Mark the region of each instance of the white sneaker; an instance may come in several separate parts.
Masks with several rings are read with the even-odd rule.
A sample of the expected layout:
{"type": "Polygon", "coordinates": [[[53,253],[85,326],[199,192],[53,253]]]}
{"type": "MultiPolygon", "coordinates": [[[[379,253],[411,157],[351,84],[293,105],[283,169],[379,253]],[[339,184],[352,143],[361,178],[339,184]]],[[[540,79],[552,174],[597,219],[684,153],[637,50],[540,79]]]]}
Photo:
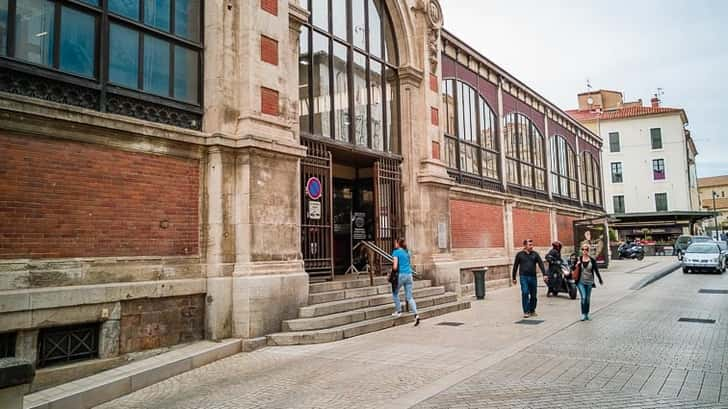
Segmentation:
{"type": "Polygon", "coordinates": [[[401,316],[401,312],[395,312],[390,315],[395,318],[399,318],[401,316]]]}

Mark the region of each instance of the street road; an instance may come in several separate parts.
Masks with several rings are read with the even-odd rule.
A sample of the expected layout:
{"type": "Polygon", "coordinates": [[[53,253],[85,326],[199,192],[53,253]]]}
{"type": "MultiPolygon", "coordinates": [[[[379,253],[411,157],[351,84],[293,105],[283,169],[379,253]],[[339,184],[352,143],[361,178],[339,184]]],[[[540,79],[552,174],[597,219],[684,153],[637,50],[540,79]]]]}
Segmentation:
{"type": "Polygon", "coordinates": [[[404,326],[331,344],[267,348],[247,354],[239,354],[167,380],[98,407],[105,409],[158,408],[458,408],[647,408],[670,407],[697,408],[728,408],[728,294],[700,294],[699,289],[728,289],[728,275],[683,275],[680,270],[641,290],[628,289],[639,280],[675,260],[668,258],[648,258],[641,264],[636,261],[616,262],[604,276],[606,286],[593,290],[592,321],[579,323],[578,300],[545,298],[543,288],[539,289],[539,319],[544,321],[535,325],[516,324],[521,319],[518,287],[489,292],[485,301],[474,302],[472,309],[425,321],[418,328],[404,326]],[[679,322],[680,318],[710,319],[716,323],[679,322]],[[437,325],[445,322],[462,323],[457,326],[437,325]]]}

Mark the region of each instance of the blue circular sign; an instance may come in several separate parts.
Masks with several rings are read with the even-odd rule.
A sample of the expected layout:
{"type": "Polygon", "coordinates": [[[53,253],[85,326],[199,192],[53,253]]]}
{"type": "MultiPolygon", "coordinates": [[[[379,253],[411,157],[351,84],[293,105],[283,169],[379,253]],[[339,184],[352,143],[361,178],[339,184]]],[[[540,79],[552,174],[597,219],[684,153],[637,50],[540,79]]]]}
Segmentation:
{"type": "Polygon", "coordinates": [[[317,200],[321,197],[322,193],[322,187],[321,183],[319,179],[315,177],[312,177],[308,179],[306,186],[306,193],[311,200],[317,200]]]}

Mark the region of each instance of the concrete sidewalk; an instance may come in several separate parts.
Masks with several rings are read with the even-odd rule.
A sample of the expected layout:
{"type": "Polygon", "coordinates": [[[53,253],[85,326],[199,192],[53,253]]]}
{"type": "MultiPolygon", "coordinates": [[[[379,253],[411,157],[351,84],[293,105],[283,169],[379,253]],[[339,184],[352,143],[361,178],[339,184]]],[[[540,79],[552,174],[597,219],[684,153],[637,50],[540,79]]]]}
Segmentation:
{"type": "MultiPolygon", "coordinates": [[[[424,321],[418,328],[404,326],[328,344],[287,347],[270,347],[250,353],[242,353],[181,374],[100,406],[104,408],[159,408],[322,407],[359,407],[374,408],[411,406],[502,360],[575,322],[579,316],[579,301],[567,297],[547,298],[543,289],[539,290],[538,324],[532,325],[515,324],[521,320],[519,287],[488,291],[486,300],[474,302],[471,309],[424,321]]],[[[636,261],[615,261],[609,270],[602,273],[606,284],[593,292],[592,309],[597,310],[633,292],[630,287],[647,275],[672,263],[675,259],[659,257],[636,261]]],[[[47,390],[44,402],[47,408],[80,407],[63,405],[46,397],[53,391],[47,390]]],[[[26,398],[26,408],[38,400],[34,393],[26,398]]],[[[65,395],[73,393],[71,385],[60,385],[65,395]]],[[[165,360],[164,355],[154,359],[165,360]]]]}

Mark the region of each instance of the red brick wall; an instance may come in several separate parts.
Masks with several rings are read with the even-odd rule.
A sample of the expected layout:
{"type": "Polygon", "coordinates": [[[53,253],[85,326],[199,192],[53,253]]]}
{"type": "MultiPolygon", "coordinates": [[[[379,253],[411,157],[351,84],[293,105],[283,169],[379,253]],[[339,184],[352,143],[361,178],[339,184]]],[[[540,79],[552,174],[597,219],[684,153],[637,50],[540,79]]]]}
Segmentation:
{"type": "Polygon", "coordinates": [[[196,341],[203,339],[204,335],[204,294],[187,296],[131,300],[121,302],[120,339],[120,353],[126,353],[175,345],[181,343],[196,341]]]}
{"type": "Polygon", "coordinates": [[[557,239],[562,242],[563,245],[570,246],[574,244],[573,224],[572,223],[575,219],[574,217],[561,215],[557,215],[557,239]]]}
{"type": "Polygon", "coordinates": [[[503,208],[499,206],[460,200],[451,200],[450,204],[452,239],[452,248],[477,248],[500,247],[504,247],[503,208]]]}
{"type": "Polygon", "coordinates": [[[151,255],[160,256],[198,254],[198,228],[199,170],[197,161],[140,153],[133,153],[89,144],[32,137],[0,135],[0,244],[0,258],[45,258],[91,256],[128,256],[151,255]]]}
{"type": "Polygon", "coordinates": [[[262,35],[261,36],[260,42],[261,54],[261,60],[270,64],[274,65],[278,65],[278,43],[275,39],[262,35]]]}
{"type": "Polygon", "coordinates": [[[548,212],[530,210],[526,209],[514,208],[513,213],[514,237],[514,243],[516,248],[522,247],[522,241],[529,238],[533,240],[535,246],[550,246],[551,241],[550,234],[550,220],[548,212]]]}

